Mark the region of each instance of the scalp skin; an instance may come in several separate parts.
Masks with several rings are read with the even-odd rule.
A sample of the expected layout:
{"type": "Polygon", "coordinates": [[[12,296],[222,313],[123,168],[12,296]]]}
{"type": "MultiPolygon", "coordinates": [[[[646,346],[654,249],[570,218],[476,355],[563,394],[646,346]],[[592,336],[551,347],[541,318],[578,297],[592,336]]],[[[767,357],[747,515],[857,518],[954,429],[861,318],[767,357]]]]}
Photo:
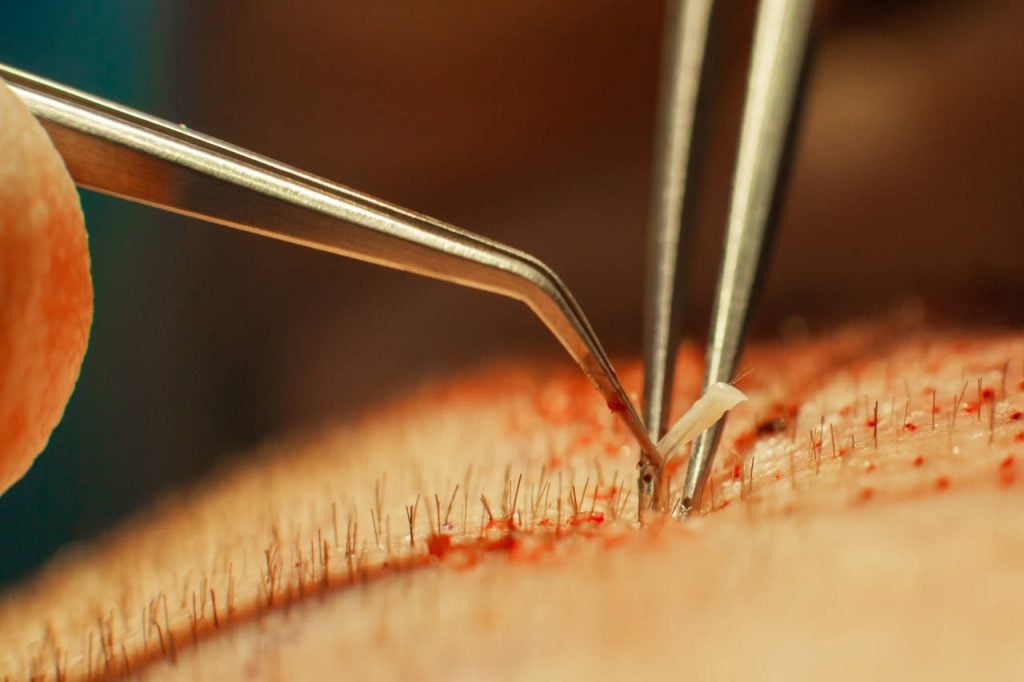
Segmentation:
{"type": "Polygon", "coordinates": [[[0,81],[0,494],[25,474],[35,457],[41,452],[62,415],[75,384],[87,344],[92,317],[92,295],[87,238],[78,197],[68,172],[45,132],[19,99],[0,81]]]}
{"type": "MultiPolygon", "coordinates": [[[[37,579],[0,599],[0,678],[92,680],[134,677],[150,680],[431,679],[830,679],[1017,679],[1024,670],[1017,625],[1024,598],[1017,586],[1024,563],[1024,486],[1024,338],[1018,333],[943,334],[886,324],[748,349],[739,385],[751,399],[731,412],[700,519],[635,527],[635,452],[624,430],[583,377],[571,369],[515,362],[424,388],[349,424],[263,447],[240,468],[160,505],[103,541],[56,559],[37,579]]],[[[675,416],[696,397],[700,376],[699,349],[687,345],[679,356],[675,416]]],[[[639,364],[618,362],[627,389],[639,386],[639,364]]],[[[678,496],[679,468],[671,486],[678,496]]]]}

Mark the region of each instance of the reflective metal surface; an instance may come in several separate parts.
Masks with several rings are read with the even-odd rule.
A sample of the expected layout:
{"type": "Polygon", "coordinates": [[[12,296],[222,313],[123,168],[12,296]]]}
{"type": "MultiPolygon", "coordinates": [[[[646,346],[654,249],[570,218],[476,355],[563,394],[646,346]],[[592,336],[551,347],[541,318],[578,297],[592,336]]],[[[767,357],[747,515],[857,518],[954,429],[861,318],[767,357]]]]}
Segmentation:
{"type": "Polygon", "coordinates": [[[632,402],[623,389],[595,333],[568,289],[548,267],[528,254],[192,131],[0,64],[0,74],[46,128],[76,183],[83,187],[256,234],[496,293],[522,301],[543,321],[634,434],[646,460],[660,464],[660,458],[632,402]]]}
{"type": "MultiPolygon", "coordinates": [[[[778,181],[787,144],[805,55],[813,5],[812,0],[762,0],[759,5],[725,240],[706,359],[704,387],[719,381],[728,382],[732,379],[747,324],[752,291],[763,259],[766,232],[770,226],[778,181]]],[[[695,440],[684,482],[683,494],[675,513],[683,517],[699,507],[701,495],[710,471],[722,426],[721,421],[695,440]]]]}
{"type": "MultiPolygon", "coordinates": [[[[679,336],[676,294],[681,231],[692,229],[683,223],[687,189],[701,164],[693,150],[695,125],[713,0],[668,0],[662,51],[661,77],[655,140],[653,183],[649,217],[644,318],[644,387],[643,416],[651,438],[656,441],[668,430],[665,422],[669,409],[679,336]]],[[[641,466],[639,478],[641,509],[667,506],[660,480],[661,471],[641,466]]]]}

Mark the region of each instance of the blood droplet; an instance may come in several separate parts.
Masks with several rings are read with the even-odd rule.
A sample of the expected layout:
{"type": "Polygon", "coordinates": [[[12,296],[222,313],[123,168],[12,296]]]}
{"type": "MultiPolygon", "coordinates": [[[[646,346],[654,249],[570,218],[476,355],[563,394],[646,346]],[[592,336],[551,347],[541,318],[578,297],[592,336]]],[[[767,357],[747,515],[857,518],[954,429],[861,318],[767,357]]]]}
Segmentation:
{"type": "Polygon", "coordinates": [[[757,438],[757,430],[748,430],[735,437],[733,444],[736,449],[741,452],[745,451],[751,447],[757,438]]]}
{"type": "Polygon", "coordinates": [[[606,403],[608,408],[613,412],[622,412],[626,410],[625,404],[616,396],[613,396],[606,401],[606,403]]]}
{"type": "Polygon", "coordinates": [[[923,465],[925,461],[923,455],[919,455],[912,461],[912,465],[916,467],[919,467],[923,465]]]}
{"type": "Polygon", "coordinates": [[[949,478],[945,476],[941,476],[936,479],[935,484],[935,488],[940,491],[945,490],[949,488],[951,483],[949,478]]]}
{"type": "Polygon", "coordinates": [[[1003,487],[1007,487],[1013,484],[1016,478],[1015,459],[1012,455],[1007,455],[999,464],[997,468],[1000,483],[1003,487]]]}
{"type": "Polygon", "coordinates": [[[574,517],[569,519],[569,526],[578,526],[582,524],[588,524],[600,525],[604,523],[605,518],[604,513],[595,511],[596,512],[581,513],[574,517]]]}
{"type": "Polygon", "coordinates": [[[443,559],[447,553],[452,549],[452,540],[450,536],[445,534],[436,534],[427,538],[428,553],[432,556],[443,559]]]}

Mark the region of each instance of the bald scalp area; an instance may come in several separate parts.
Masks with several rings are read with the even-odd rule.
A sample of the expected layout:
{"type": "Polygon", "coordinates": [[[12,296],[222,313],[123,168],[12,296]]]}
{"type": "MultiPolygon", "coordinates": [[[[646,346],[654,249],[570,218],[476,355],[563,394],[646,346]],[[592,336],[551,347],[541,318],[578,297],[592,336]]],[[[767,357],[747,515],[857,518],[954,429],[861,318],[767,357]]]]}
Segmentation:
{"type": "Polygon", "coordinates": [[[0,494],[22,476],[46,444],[63,411],[76,382],[87,343],[92,317],[92,292],[87,237],[76,191],[62,160],[43,129],[15,95],[0,80],[0,494]]]}
{"type": "MultiPolygon", "coordinates": [[[[1024,454],[1024,335],[943,333],[886,323],[842,329],[824,337],[751,347],[737,383],[751,399],[731,413],[699,517],[684,524],[655,521],[642,530],[636,526],[635,447],[598,395],[572,370],[512,362],[418,391],[354,424],[265,447],[249,465],[170,501],[98,545],[64,558],[0,605],[0,673],[86,679],[144,672],[148,679],[290,679],[311,676],[490,678],[621,676],[675,673],[821,678],[908,674],[946,679],[970,673],[1002,677],[1024,669],[1012,627],[1024,601],[1014,584],[1024,566],[1024,518],[1018,473],[1024,454]]],[[[700,363],[697,348],[681,349],[674,411],[678,416],[697,397],[700,363]]],[[[641,370],[622,363],[624,384],[638,390],[641,370]]],[[[677,459],[671,490],[678,496],[684,459],[677,459]]]]}

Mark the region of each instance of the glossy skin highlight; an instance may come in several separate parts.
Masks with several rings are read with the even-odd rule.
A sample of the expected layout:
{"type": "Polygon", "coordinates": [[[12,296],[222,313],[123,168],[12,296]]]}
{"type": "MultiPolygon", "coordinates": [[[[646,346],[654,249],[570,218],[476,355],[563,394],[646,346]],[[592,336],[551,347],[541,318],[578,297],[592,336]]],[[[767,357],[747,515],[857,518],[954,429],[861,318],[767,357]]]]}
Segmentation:
{"type": "Polygon", "coordinates": [[[0,81],[0,494],[18,480],[45,446],[63,411],[77,380],[88,339],[92,316],[92,293],[87,238],[77,193],[62,160],[42,128],[17,97],[0,81]]]}

